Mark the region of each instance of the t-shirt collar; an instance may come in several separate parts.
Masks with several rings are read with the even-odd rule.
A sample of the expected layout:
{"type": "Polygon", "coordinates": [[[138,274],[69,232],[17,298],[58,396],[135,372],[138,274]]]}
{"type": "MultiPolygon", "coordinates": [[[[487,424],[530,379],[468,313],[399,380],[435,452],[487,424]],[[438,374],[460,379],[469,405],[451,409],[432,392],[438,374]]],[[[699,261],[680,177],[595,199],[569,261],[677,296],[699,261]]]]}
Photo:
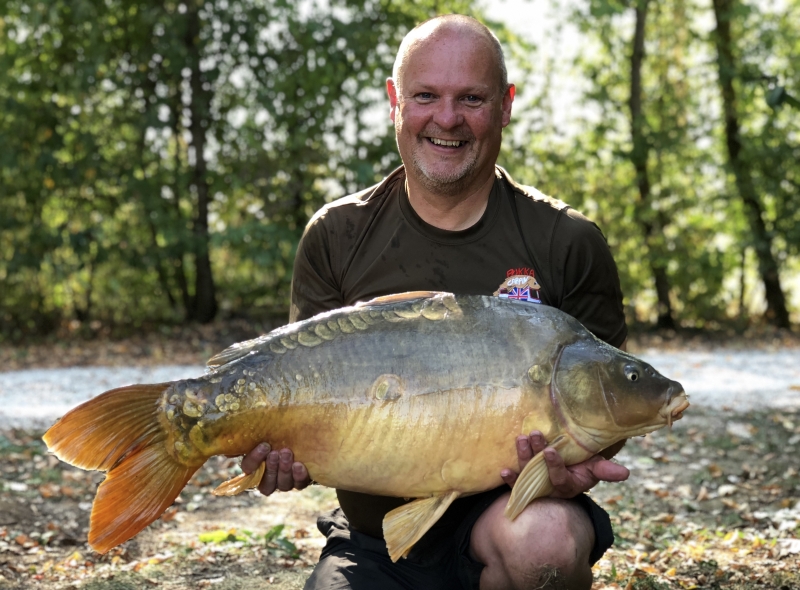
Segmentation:
{"type": "Polygon", "coordinates": [[[480,219],[474,224],[468,228],[454,231],[438,228],[424,221],[411,206],[408,196],[405,174],[403,174],[402,181],[395,184],[394,191],[396,192],[400,208],[407,222],[416,230],[424,236],[439,243],[456,244],[470,242],[483,237],[491,228],[496,220],[504,188],[500,177],[496,178],[489,195],[487,206],[480,219]]]}

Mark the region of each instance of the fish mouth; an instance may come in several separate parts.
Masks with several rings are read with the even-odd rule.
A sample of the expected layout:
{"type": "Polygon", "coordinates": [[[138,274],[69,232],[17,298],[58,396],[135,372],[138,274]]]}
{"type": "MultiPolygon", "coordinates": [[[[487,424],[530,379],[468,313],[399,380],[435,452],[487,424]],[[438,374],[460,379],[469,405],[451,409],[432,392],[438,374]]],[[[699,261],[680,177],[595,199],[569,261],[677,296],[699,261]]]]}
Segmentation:
{"type": "Polygon", "coordinates": [[[687,397],[685,391],[680,391],[678,394],[674,395],[667,405],[666,405],[662,414],[666,418],[667,424],[670,428],[674,421],[681,419],[683,417],[683,413],[690,405],[687,397]]]}

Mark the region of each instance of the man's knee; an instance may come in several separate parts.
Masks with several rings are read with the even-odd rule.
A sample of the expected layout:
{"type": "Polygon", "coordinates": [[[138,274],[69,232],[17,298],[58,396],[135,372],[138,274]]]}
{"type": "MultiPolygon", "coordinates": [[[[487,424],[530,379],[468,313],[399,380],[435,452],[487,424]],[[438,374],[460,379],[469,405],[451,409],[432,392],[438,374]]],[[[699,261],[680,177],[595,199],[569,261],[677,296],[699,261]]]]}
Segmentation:
{"type": "Polygon", "coordinates": [[[502,588],[547,588],[590,589],[592,577],[589,557],[594,541],[594,532],[589,518],[581,507],[570,501],[545,499],[538,500],[527,507],[513,522],[504,517],[503,510],[508,496],[504,496],[489,508],[474,526],[471,546],[475,558],[486,565],[481,578],[481,590],[492,590],[502,588]]]}

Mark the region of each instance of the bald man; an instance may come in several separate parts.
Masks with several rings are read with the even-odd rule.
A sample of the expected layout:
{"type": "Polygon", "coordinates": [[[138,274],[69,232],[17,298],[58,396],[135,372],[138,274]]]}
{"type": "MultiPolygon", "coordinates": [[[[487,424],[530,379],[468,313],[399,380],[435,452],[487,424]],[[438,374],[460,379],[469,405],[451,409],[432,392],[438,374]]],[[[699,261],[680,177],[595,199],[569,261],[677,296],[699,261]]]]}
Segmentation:
{"type": "MultiPolygon", "coordinates": [[[[490,30],[470,17],[450,15],[427,20],[409,33],[402,42],[387,89],[402,166],[377,185],[324,206],[309,222],[297,251],[292,284],[291,321],[300,321],[322,312],[383,295],[414,290],[434,290],[510,297],[510,284],[519,285],[513,297],[558,307],[577,318],[599,338],[623,348],[627,334],[617,271],[603,236],[594,224],[562,202],[513,182],[497,164],[503,130],[509,122],[516,87],[509,85],[501,46],[490,30]]],[[[584,494],[599,481],[621,481],[628,477],[628,470],[599,456],[567,468],[555,450],[549,447],[539,431],[508,441],[516,447],[520,464],[505,466],[499,473],[508,486],[457,500],[403,560],[391,563],[382,536],[382,516],[408,500],[336,490],[341,508],[319,517],[318,528],[328,538],[319,563],[306,585],[306,589],[442,589],[591,588],[591,566],[614,541],[607,514],[584,494]],[[502,515],[517,474],[536,453],[544,453],[554,490],[552,496],[532,502],[513,523],[502,515]]],[[[242,468],[250,474],[265,459],[268,468],[259,488],[264,494],[306,487],[310,480],[303,463],[295,462],[290,449],[273,450],[264,442],[245,457],[242,468]]]]}

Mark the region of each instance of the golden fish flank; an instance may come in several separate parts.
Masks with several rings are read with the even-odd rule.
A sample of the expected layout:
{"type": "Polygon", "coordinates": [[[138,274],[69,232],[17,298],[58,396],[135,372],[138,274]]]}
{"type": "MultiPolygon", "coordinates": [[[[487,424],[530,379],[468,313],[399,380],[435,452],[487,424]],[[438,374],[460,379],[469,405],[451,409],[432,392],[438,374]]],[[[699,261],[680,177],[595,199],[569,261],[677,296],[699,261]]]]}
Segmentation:
{"type": "MultiPolygon", "coordinates": [[[[93,505],[89,543],[102,553],[132,537],[166,510],[195,471],[209,456],[244,454],[262,441],[291,448],[316,481],[328,486],[381,495],[418,498],[386,515],[383,531],[392,560],[401,559],[457,497],[501,486],[500,470],[517,464],[514,436],[538,428],[555,445],[569,466],[622,439],[650,432],[677,419],[689,404],[680,385],[663,377],[645,363],[594,338],[576,320],[553,308],[488,297],[459,297],[444,293],[413,293],[393,296],[326,313],[227,349],[209,361],[212,371],[203,377],[164,384],[130,386],[107,392],[71,411],[45,434],[45,442],[60,458],[82,468],[108,471],[93,505]]],[[[525,467],[513,489],[506,514],[514,519],[529,502],[550,492],[546,464],[538,456],[525,467]]],[[[258,483],[261,472],[222,483],[217,492],[232,495],[258,483]]]]}

